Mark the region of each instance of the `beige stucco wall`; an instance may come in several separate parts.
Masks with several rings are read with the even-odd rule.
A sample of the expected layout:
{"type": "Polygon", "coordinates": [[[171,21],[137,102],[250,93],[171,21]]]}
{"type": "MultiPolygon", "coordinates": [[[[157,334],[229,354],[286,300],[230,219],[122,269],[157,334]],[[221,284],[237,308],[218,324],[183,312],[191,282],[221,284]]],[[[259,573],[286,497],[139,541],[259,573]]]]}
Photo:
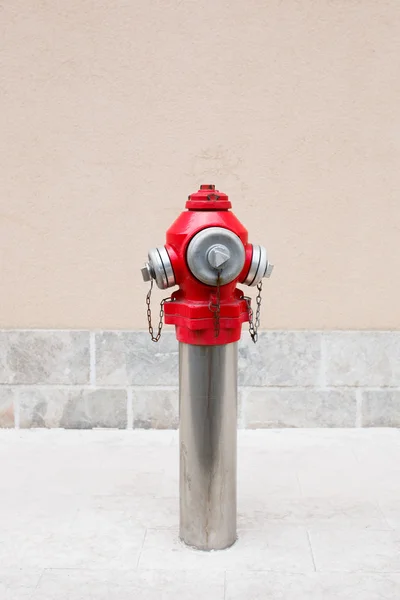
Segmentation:
{"type": "Polygon", "coordinates": [[[266,244],[276,267],[265,294],[263,326],[270,328],[400,328],[400,3],[396,0],[201,0],[115,0],[7,0],[0,9],[1,48],[0,235],[0,327],[145,328],[144,297],[147,289],[138,272],[150,246],[164,244],[164,232],[183,207],[186,197],[202,183],[213,183],[230,195],[236,213],[248,227],[253,242],[266,244]]]}

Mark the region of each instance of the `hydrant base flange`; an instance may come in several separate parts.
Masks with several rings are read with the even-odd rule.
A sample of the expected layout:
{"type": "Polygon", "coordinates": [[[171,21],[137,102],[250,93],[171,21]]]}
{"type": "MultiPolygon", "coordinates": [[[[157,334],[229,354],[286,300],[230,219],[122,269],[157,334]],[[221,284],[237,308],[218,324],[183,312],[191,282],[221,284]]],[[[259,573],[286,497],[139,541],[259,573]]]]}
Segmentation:
{"type": "MultiPolygon", "coordinates": [[[[172,301],[164,303],[165,323],[175,325],[177,341],[185,343],[199,345],[218,345],[236,342],[240,339],[242,323],[249,320],[249,312],[248,302],[239,289],[235,291],[236,300],[221,305],[219,320],[219,336],[215,337],[214,322],[214,317],[210,310],[210,301],[196,302],[181,299],[181,291],[172,294],[172,301]]],[[[215,297],[211,301],[216,301],[215,297]]]]}

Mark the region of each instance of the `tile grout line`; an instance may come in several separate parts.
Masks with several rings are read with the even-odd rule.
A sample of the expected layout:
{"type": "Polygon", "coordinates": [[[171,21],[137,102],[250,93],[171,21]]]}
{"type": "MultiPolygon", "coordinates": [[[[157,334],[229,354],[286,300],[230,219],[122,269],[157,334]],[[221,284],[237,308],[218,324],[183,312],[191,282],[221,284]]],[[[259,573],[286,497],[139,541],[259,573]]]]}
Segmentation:
{"type": "Polygon", "coordinates": [[[356,414],[355,427],[358,428],[362,428],[363,426],[362,411],[363,405],[363,401],[362,390],[360,389],[356,389],[355,393],[356,401],[356,414]]]}
{"type": "Polygon", "coordinates": [[[393,531],[396,529],[392,527],[388,521],[380,504],[380,503],[379,499],[376,499],[374,503],[377,507],[378,509],[379,514],[380,513],[382,518],[384,522],[387,526],[389,531],[393,531]]]}
{"type": "Polygon", "coordinates": [[[17,430],[21,429],[20,428],[20,404],[19,397],[15,395],[13,400],[14,406],[14,428],[17,430]]]}
{"type": "Polygon", "coordinates": [[[127,426],[126,428],[130,430],[134,429],[134,425],[133,404],[133,395],[132,388],[128,386],[127,391],[127,426]]]}
{"type": "MultiPolygon", "coordinates": [[[[379,386],[361,385],[332,385],[323,387],[318,384],[316,385],[263,385],[257,386],[241,385],[237,386],[239,391],[316,391],[323,390],[327,391],[346,390],[355,390],[379,392],[384,391],[400,391],[400,386],[391,386],[385,385],[379,386]]],[[[19,389],[43,388],[48,389],[70,389],[75,388],[90,389],[94,386],[90,383],[48,383],[44,382],[20,383],[4,383],[0,382],[0,388],[19,389]]],[[[135,384],[131,385],[132,389],[136,389],[142,391],[158,391],[162,390],[177,391],[179,388],[177,381],[176,385],[145,385],[135,384]]],[[[96,387],[99,389],[126,389],[126,384],[122,383],[118,384],[110,384],[102,383],[96,387]]]]}
{"type": "Polygon", "coordinates": [[[94,387],[96,384],[96,345],[95,332],[90,331],[89,337],[90,357],[90,386],[94,387]]]}
{"type": "Polygon", "coordinates": [[[325,337],[322,333],[320,343],[320,367],[318,377],[317,387],[324,390],[327,388],[326,381],[326,342],[325,337]]]}
{"type": "MultiPolygon", "coordinates": [[[[33,382],[28,384],[10,383],[0,384],[0,389],[30,389],[34,388],[49,389],[72,389],[76,388],[83,389],[93,389],[93,383],[80,383],[80,382],[68,384],[62,383],[49,383],[41,382],[37,383],[33,382]]],[[[152,386],[136,385],[127,383],[105,384],[101,383],[96,385],[96,389],[114,390],[115,389],[121,390],[121,389],[125,390],[128,384],[133,389],[144,392],[151,391],[178,391],[178,384],[173,386],[163,385],[152,386]]]]}
{"type": "Polygon", "coordinates": [[[224,573],[224,594],[223,599],[226,600],[227,582],[227,571],[225,568],[224,573]]]}
{"type": "Polygon", "coordinates": [[[146,527],[145,531],[142,544],[139,555],[137,564],[136,566],[136,570],[139,570],[140,561],[141,559],[144,546],[147,534],[147,529],[146,527]]]}
{"type": "Polygon", "coordinates": [[[310,534],[308,529],[306,529],[307,536],[310,550],[311,555],[314,569],[315,572],[317,572],[315,560],[314,553],[312,547],[311,541],[310,534]]]}
{"type": "Polygon", "coordinates": [[[44,574],[45,574],[46,568],[43,568],[41,571],[39,578],[30,596],[30,600],[33,600],[34,596],[35,596],[41,582],[44,574]]]}

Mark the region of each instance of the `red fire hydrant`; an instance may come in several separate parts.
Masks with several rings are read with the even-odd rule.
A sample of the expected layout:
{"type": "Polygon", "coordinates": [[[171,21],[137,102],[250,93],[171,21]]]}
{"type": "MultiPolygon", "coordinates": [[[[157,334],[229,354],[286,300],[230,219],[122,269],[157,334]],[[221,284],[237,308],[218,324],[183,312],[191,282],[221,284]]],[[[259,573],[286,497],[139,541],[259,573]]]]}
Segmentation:
{"type": "Polygon", "coordinates": [[[270,276],[273,266],[269,263],[265,247],[248,243],[248,232],[230,210],[231,204],[227,195],[215,189],[215,185],[201,185],[200,190],[187,198],[186,209],[166,232],[166,246],[149,250],[149,259],[142,270],[143,279],[152,283],[146,300],[149,329],[153,342],[160,339],[164,315],[165,323],[175,325],[180,355],[180,537],[186,544],[206,550],[227,548],[236,541],[236,459],[237,395],[237,342],[240,338],[242,323],[248,321],[251,338],[256,342],[260,316],[262,278],[270,276]],[[151,321],[150,298],[154,279],[160,289],[179,286],[172,296],[162,301],[158,329],[155,334],[151,321]],[[254,319],[250,299],[236,285],[258,286],[256,315],[254,319]]]}

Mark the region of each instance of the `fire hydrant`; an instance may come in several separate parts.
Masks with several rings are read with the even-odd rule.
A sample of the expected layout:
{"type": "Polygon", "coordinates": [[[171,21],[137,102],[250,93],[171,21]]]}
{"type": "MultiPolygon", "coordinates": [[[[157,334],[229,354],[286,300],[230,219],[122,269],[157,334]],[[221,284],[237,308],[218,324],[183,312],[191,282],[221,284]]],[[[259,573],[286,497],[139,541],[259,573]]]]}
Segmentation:
{"type": "Polygon", "coordinates": [[[227,195],[215,189],[215,185],[201,185],[199,191],[190,195],[186,203],[186,209],[166,232],[166,246],[151,249],[148,254],[148,261],[142,269],[143,280],[152,282],[146,299],[148,323],[151,339],[156,342],[160,339],[163,322],[175,325],[179,349],[180,472],[180,537],[187,545],[203,550],[225,549],[236,541],[237,401],[237,374],[238,354],[237,343],[241,336],[242,322],[249,322],[249,329],[253,342],[257,341],[260,318],[262,279],[271,275],[273,265],[269,264],[265,247],[248,243],[248,232],[231,211],[231,203],[227,195]],[[154,279],[159,288],[165,289],[178,285],[179,289],[161,303],[160,319],[156,333],[152,327],[150,301],[154,279]],[[258,288],[256,313],[254,317],[250,299],[237,287],[238,283],[258,288]]]}

